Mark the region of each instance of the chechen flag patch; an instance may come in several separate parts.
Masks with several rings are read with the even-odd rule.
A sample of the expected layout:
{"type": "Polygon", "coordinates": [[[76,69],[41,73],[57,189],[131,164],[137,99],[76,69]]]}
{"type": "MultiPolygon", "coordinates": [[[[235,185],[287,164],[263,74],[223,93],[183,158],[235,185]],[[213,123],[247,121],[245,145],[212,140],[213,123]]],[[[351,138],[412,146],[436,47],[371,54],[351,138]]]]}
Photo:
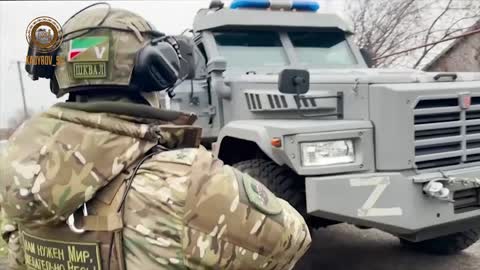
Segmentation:
{"type": "Polygon", "coordinates": [[[93,36],[91,37],[84,37],[76,38],[70,41],[70,46],[68,54],[68,62],[95,62],[102,61],[100,62],[108,61],[109,55],[109,38],[106,36],[93,36]]]}

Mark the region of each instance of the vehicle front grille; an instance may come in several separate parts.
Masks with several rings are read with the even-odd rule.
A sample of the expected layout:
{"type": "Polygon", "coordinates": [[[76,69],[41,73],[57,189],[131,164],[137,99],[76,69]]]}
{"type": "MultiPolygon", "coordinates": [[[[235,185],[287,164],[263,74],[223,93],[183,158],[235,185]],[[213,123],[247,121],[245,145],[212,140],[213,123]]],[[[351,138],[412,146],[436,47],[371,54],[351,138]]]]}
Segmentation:
{"type": "Polygon", "coordinates": [[[471,97],[471,104],[469,107],[461,94],[460,97],[450,97],[434,98],[430,97],[422,99],[417,103],[414,109],[415,139],[415,162],[417,169],[424,170],[442,167],[466,167],[476,165],[475,163],[480,162],[480,97],[471,97]]]}
{"type": "Polygon", "coordinates": [[[478,210],[480,209],[480,189],[476,188],[477,189],[468,189],[454,192],[454,210],[455,214],[465,213],[466,212],[478,210]]]}

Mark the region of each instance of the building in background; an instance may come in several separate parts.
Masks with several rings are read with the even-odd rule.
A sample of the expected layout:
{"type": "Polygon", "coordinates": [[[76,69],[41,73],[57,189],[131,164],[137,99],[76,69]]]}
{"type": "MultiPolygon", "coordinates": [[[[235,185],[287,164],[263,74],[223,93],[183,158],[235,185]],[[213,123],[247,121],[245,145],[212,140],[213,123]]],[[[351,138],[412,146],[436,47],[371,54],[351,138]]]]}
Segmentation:
{"type": "MultiPolygon", "coordinates": [[[[473,34],[463,37],[456,40],[422,69],[428,71],[455,72],[480,72],[480,33],[473,34]]],[[[479,21],[466,31],[468,32],[480,29],[480,21],[479,21]]]]}

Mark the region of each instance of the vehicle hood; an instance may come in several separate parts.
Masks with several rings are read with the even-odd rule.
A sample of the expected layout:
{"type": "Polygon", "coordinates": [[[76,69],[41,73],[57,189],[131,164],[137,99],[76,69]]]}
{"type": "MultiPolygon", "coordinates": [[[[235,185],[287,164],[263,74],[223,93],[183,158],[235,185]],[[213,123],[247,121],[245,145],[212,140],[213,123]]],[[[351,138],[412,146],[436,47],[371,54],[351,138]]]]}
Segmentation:
{"type": "MultiPolygon", "coordinates": [[[[353,83],[372,84],[399,83],[415,83],[436,82],[436,75],[456,74],[456,81],[480,81],[480,73],[468,72],[457,72],[453,73],[439,72],[427,72],[410,69],[310,69],[310,83],[347,84],[353,83]]],[[[235,72],[227,73],[226,81],[247,81],[253,83],[273,83],[278,81],[278,75],[282,69],[277,70],[261,71],[245,73],[235,72]]],[[[452,77],[444,76],[437,81],[444,81],[449,82],[453,81],[452,77]]]]}

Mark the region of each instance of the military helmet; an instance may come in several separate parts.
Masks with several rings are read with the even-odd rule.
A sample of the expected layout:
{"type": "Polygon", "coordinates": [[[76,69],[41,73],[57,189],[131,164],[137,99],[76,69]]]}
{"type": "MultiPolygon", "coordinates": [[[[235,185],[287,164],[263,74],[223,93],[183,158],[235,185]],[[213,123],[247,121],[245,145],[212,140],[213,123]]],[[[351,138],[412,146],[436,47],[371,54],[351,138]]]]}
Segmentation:
{"type": "MultiPolygon", "coordinates": [[[[137,91],[147,96],[152,96],[145,93],[163,90],[173,87],[178,80],[182,78],[183,60],[180,47],[175,38],[167,36],[157,31],[142,17],[132,12],[121,9],[112,9],[108,3],[97,3],[81,10],[72,16],[62,27],[63,35],[63,41],[59,48],[53,52],[54,58],[61,61],[50,71],[41,73],[27,64],[26,68],[34,80],[42,77],[51,79],[50,87],[53,93],[60,97],[67,93],[97,90],[137,91]],[[108,8],[91,7],[100,4],[106,4],[108,8]]],[[[31,48],[28,54],[32,54],[31,48]]]]}

